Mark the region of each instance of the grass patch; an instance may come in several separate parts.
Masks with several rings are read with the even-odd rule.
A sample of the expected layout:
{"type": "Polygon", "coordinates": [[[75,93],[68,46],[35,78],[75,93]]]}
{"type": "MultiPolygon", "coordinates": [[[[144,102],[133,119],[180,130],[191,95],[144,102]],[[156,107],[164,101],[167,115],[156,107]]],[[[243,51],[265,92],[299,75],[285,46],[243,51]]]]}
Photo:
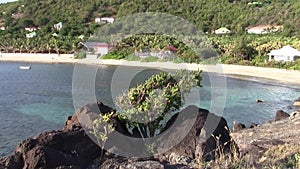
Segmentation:
{"type": "Polygon", "coordinates": [[[122,55],[116,54],[111,54],[109,53],[101,57],[101,59],[114,59],[118,60],[126,58],[122,55]]]}
{"type": "Polygon", "coordinates": [[[156,57],[151,56],[149,57],[148,57],[140,59],[141,62],[155,62],[160,61],[160,59],[156,57]]]}

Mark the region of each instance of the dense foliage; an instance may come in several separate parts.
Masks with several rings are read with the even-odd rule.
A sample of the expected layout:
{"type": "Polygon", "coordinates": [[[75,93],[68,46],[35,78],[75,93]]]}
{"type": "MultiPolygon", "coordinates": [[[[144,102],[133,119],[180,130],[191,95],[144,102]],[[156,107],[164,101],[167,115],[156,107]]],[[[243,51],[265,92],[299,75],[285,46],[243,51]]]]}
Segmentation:
{"type": "Polygon", "coordinates": [[[263,36],[259,35],[250,35],[245,34],[237,36],[239,35],[223,36],[215,36],[209,37],[212,43],[220,55],[221,62],[228,64],[236,64],[236,63],[244,65],[249,65],[265,67],[271,67],[291,69],[299,70],[300,65],[298,60],[293,63],[289,62],[267,62],[269,59],[267,55],[270,51],[274,49],[278,49],[284,46],[289,45],[297,49],[300,49],[300,39],[296,37],[288,37],[281,35],[276,34],[264,35],[263,36]]]}
{"type": "MultiPolygon", "coordinates": [[[[172,46],[176,48],[176,51],[174,51],[174,56],[182,59],[182,61],[189,62],[195,62],[200,59],[199,58],[195,52],[184,43],[173,37],[162,35],[134,35],[127,38],[125,38],[118,42],[112,50],[111,49],[110,55],[103,57],[105,58],[109,58],[118,56],[117,60],[118,59],[129,59],[134,58],[135,60],[140,58],[138,58],[134,57],[134,53],[137,52],[143,52],[145,53],[150,52],[154,52],[169,51],[168,46],[172,46]]],[[[173,58],[166,58],[169,59],[175,59],[173,58]]]]}
{"type": "MultiPolygon", "coordinates": [[[[128,15],[140,12],[162,12],[174,15],[179,16],[197,26],[201,30],[207,33],[221,57],[222,63],[239,63],[253,65],[268,66],[263,63],[268,51],[275,49],[287,44],[299,49],[300,28],[300,1],[294,0],[212,0],[188,0],[180,1],[174,0],[162,1],[150,0],[146,1],[134,0],[103,0],[99,1],[89,0],[19,0],[19,1],[0,5],[0,26],[5,26],[7,30],[0,30],[0,50],[3,52],[24,52],[35,53],[39,52],[48,53],[77,53],[82,46],[79,42],[85,41],[104,24],[95,24],[95,17],[114,17],[118,18],[128,15]],[[258,36],[256,35],[244,35],[248,27],[267,24],[276,25],[281,25],[284,27],[283,32],[258,36]],[[29,32],[24,30],[24,27],[35,26],[41,28],[37,31],[37,37],[28,39],[24,36],[29,32]],[[210,33],[221,27],[226,27],[232,31],[231,35],[221,36],[210,35],[210,33]],[[60,31],[54,29],[53,25],[61,21],[64,25],[60,31]],[[78,38],[83,35],[83,39],[78,38]]],[[[124,48],[121,43],[116,47],[121,50],[116,53],[122,55],[111,55],[112,58],[123,58],[126,53],[135,51],[135,50],[147,45],[147,43],[135,41],[129,38],[131,45],[138,45],[124,48]]],[[[174,45],[179,48],[179,61],[195,61],[195,57],[194,53],[183,45],[181,41],[171,41],[174,45]]],[[[170,39],[158,37],[157,41],[150,37],[152,43],[148,45],[162,49],[170,39]]],[[[144,36],[141,40],[150,39],[144,36]]],[[[130,60],[136,59],[131,56],[130,60]]],[[[294,69],[298,65],[293,65],[294,69]]]]}
{"type": "Polygon", "coordinates": [[[173,112],[180,109],[184,104],[184,95],[190,92],[193,87],[200,86],[201,76],[201,71],[194,71],[190,72],[185,70],[180,70],[182,71],[178,71],[174,74],[163,72],[159,73],[161,74],[154,75],[147,80],[142,84],[130,89],[122,94],[116,98],[116,103],[120,110],[119,111],[121,117],[127,121],[129,127],[137,127],[141,133],[142,137],[150,137],[154,136],[159,133],[162,128],[166,127],[161,122],[173,112]]]}

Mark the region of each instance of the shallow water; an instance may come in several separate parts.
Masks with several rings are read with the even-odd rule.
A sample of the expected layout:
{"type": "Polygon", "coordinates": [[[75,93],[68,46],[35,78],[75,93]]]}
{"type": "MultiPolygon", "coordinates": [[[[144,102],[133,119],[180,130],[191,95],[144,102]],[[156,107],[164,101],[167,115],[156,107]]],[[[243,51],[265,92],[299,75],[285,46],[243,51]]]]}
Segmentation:
{"type": "MultiPolygon", "coordinates": [[[[30,137],[47,130],[59,129],[63,126],[67,116],[72,115],[74,108],[72,96],[72,81],[74,66],[73,64],[51,64],[29,63],[0,62],[0,91],[1,95],[0,100],[0,157],[10,154],[19,143],[24,139],[30,137]],[[31,65],[32,70],[20,70],[19,65],[31,65]]],[[[287,106],[292,106],[294,100],[300,96],[300,87],[281,84],[251,77],[251,81],[242,79],[238,79],[231,77],[214,74],[203,73],[202,86],[194,97],[198,98],[195,103],[206,109],[210,109],[211,105],[223,108],[222,103],[226,98],[226,104],[223,110],[215,113],[223,116],[228,122],[231,127],[234,120],[247,124],[254,122],[261,123],[274,118],[274,114],[278,109],[282,109],[288,112],[292,112],[294,108],[289,110],[287,106]],[[224,81],[226,85],[216,86],[216,81],[212,81],[216,77],[218,82],[224,81]],[[261,99],[267,101],[263,103],[256,103],[256,99],[261,99]]],[[[96,89],[95,94],[99,100],[110,106],[114,107],[111,91],[111,85],[112,79],[115,75],[116,66],[101,66],[98,70],[95,83],[96,89]]],[[[130,82],[130,86],[143,81],[152,74],[162,70],[148,69],[137,74],[130,82]]],[[[124,67],[125,72],[131,70],[140,71],[141,68],[134,68],[124,67]]],[[[117,85],[123,86],[122,81],[120,78],[117,85]]]]}

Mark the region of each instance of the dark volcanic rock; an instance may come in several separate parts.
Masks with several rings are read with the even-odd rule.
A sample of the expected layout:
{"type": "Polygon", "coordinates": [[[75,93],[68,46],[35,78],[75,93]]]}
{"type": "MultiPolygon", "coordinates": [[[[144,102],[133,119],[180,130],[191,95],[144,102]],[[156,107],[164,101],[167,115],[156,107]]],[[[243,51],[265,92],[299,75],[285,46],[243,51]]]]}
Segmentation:
{"type": "Polygon", "coordinates": [[[234,125],[232,131],[235,132],[239,131],[246,128],[246,126],[244,124],[240,123],[234,123],[234,125]]]}
{"type": "Polygon", "coordinates": [[[98,117],[100,113],[103,114],[113,112],[115,111],[111,108],[105,105],[101,102],[97,102],[99,103],[89,104],[77,110],[73,115],[68,117],[66,122],[65,125],[64,129],[72,129],[77,126],[80,126],[87,129],[91,129],[92,128],[93,120],[97,118],[99,118],[98,117]]]}
{"type": "Polygon", "coordinates": [[[10,168],[14,169],[21,168],[28,168],[32,169],[37,168],[52,168],[66,166],[70,166],[83,168],[87,166],[91,161],[100,155],[100,150],[98,146],[93,142],[90,139],[85,133],[83,129],[76,130],[58,131],[46,132],[41,134],[34,138],[27,139],[16,148],[14,154],[0,162],[0,166],[6,168],[10,168]]]}
{"type": "Polygon", "coordinates": [[[15,152],[15,154],[8,157],[4,158],[0,160],[0,168],[16,169],[21,168],[23,167],[23,163],[24,163],[22,156],[22,154],[17,152],[16,154],[15,152]]]}
{"type": "Polygon", "coordinates": [[[230,137],[228,128],[227,123],[224,118],[215,115],[206,110],[199,108],[195,106],[189,106],[178,114],[173,116],[166,126],[169,128],[166,132],[170,132],[162,138],[169,141],[163,141],[161,147],[167,147],[174,143],[178,142],[178,138],[184,136],[184,138],[176,145],[161,156],[161,160],[166,160],[172,164],[185,164],[189,163],[192,159],[202,159],[206,161],[214,159],[215,155],[215,150],[219,147],[224,148],[224,152],[229,149],[230,145],[230,137]],[[175,119],[177,122],[173,128],[169,127],[175,123],[175,119]],[[216,144],[218,139],[219,144],[220,145],[216,144]],[[186,130],[190,128],[190,131],[186,130]]]}
{"type": "Polygon", "coordinates": [[[259,125],[255,123],[251,123],[249,126],[249,128],[253,128],[258,126],[259,125]]]}
{"type": "MultiPolygon", "coordinates": [[[[73,115],[74,116],[69,116],[65,124],[64,130],[65,129],[72,129],[78,127],[82,127],[86,130],[91,130],[92,128],[93,121],[98,118],[99,118],[99,114],[104,114],[108,113],[115,112],[115,110],[105,105],[101,102],[100,102],[93,104],[89,104],[77,110],[73,115]]],[[[113,126],[116,131],[125,135],[130,135],[127,129],[126,130],[126,126],[122,121],[121,122],[117,116],[113,116],[110,122],[114,125],[113,126]]]]}
{"type": "MultiPolygon", "coordinates": [[[[158,155],[158,158],[150,157],[148,159],[142,158],[126,158],[118,157],[108,152],[104,153],[104,157],[99,163],[99,168],[124,168],[137,168],[141,169],[156,168],[190,168],[191,161],[198,158],[205,160],[212,160],[215,156],[215,151],[219,146],[225,153],[229,148],[231,143],[228,129],[226,121],[222,118],[210,113],[206,110],[194,106],[190,106],[176,114],[168,121],[167,126],[162,132],[163,136],[159,141],[158,151],[169,146],[168,144],[179,143],[171,147],[166,151],[158,155]],[[183,139],[179,139],[181,135],[183,139]]],[[[0,160],[0,168],[11,169],[15,169],[55,168],[59,169],[70,168],[86,168],[100,156],[101,151],[100,147],[93,142],[89,135],[87,130],[92,128],[92,122],[101,114],[109,113],[115,111],[113,109],[100,103],[90,104],[76,111],[73,116],[68,118],[63,129],[59,131],[55,131],[45,132],[35,137],[27,139],[20,144],[12,155],[0,160]]],[[[116,132],[131,137],[139,137],[141,136],[129,133],[124,123],[117,116],[113,116],[111,122],[115,128],[116,132]]],[[[128,143],[121,140],[117,140],[127,147],[128,151],[134,147],[136,150],[135,142],[128,143]]],[[[107,145],[112,142],[112,149],[114,145],[113,140],[107,139],[107,145]]]]}
{"type": "MultiPolygon", "coordinates": [[[[24,141],[17,147],[15,151],[11,156],[4,158],[0,160],[0,168],[16,169],[21,168],[26,168],[30,169],[39,168],[85,168],[96,158],[100,156],[100,150],[99,146],[94,143],[86,133],[78,119],[82,117],[88,120],[90,120],[86,114],[93,114],[89,112],[96,112],[104,113],[111,112],[112,109],[106,106],[101,103],[88,105],[78,111],[71,117],[69,117],[64,128],[60,131],[45,132],[35,137],[28,139],[24,141]]],[[[96,113],[92,115],[97,116],[96,113]]]]}
{"type": "Polygon", "coordinates": [[[300,97],[297,99],[296,99],[293,105],[296,106],[298,106],[299,108],[300,104],[300,97]]]}
{"type": "Polygon", "coordinates": [[[278,110],[276,113],[275,117],[275,121],[278,121],[289,117],[290,115],[282,110],[278,110]]]}

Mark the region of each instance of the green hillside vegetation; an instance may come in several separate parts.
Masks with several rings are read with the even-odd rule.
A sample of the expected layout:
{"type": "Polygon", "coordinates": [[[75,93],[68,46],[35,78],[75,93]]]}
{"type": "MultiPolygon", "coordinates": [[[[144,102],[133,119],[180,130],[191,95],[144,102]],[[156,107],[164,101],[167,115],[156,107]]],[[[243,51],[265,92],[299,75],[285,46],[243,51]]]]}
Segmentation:
{"type": "MultiPolygon", "coordinates": [[[[100,1],[88,0],[18,0],[20,1],[0,5],[0,26],[4,26],[8,29],[0,31],[0,48],[2,52],[57,53],[77,53],[82,47],[79,42],[85,41],[100,28],[104,24],[96,24],[94,21],[96,17],[115,17],[117,20],[123,16],[141,12],[162,12],[174,15],[179,16],[195,25],[204,32],[207,32],[212,44],[217,50],[220,55],[220,60],[225,63],[237,63],[261,66],[272,66],[275,64],[279,67],[292,67],[297,70],[297,65],[279,65],[275,63],[268,63],[269,65],[263,63],[267,53],[272,49],[276,49],[285,45],[290,45],[300,50],[300,45],[299,41],[300,35],[300,1],[290,0],[207,0],[188,0],[180,1],[174,0],[162,1],[150,0],[146,1],[134,0],[104,0],[100,1]],[[273,33],[265,35],[250,35],[246,34],[246,28],[259,25],[282,25],[284,28],[282,32],[273,33]],[[41,28],[37,31],[37,36],[32,38],[26,38],[26,33],[29,33],[23,28],[33,26],[41,28]],[[220,36],[212,35],[212,32],[221,27],[225,27],[231,30],[232,34],[220,36]],[[60,31],[54,29],[53,25],[60,22],[64,24],[60,31]],[[80,35],[84,35],[84,39],[78,39],[80,35]]],[[[190,60],[187,55],[193,53],[180,50],[180,56],[182,56],[184,61],[190,60]]],[[[164,45],[166,44],[152,44],[155,46],[164,45]]],[[[165,39],[157,42],[168,41],[165,39]]],[[[118,57],[123,59],[124,55],[118,57]]],[[[117,48],[122,49],[119,45],[117,48]]]]}

